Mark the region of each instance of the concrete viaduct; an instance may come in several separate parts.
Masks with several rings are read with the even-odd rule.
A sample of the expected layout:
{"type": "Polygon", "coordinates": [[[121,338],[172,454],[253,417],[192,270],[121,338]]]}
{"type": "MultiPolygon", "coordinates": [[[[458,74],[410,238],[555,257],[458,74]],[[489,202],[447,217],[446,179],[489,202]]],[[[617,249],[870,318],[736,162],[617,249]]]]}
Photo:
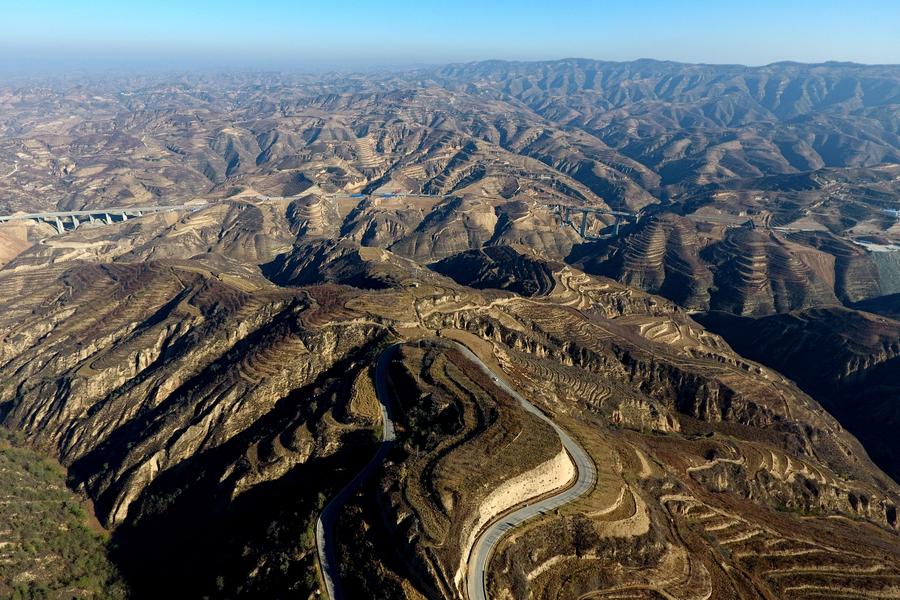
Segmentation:
{"type": "Polygon", "coordinates": [[[207,204],[193,204],[190,205],[152,206],[140,207],[113,207],[85,210],[45,212],[0,216],[0,223],[19,220],[30,220],[38,222],[45,222],[55,226],[59,234],[63,233],[67,230],[75,230],[83,223],[94,223],[111,224],[115,222],[127,221],[129,217],[139,217],[147,214],[187,210],[191,211],[204,208],[207,204]]]}
{"type": "Polygon", "coordinates": [[[575,207],[560,205],[556,205],[555,212],[560,216],[561,224],[573,227],[583,239],[589,240],[598,239],[603,239],[618,236],[620,224],[624,221],[629,222],[637,222],[640,218],[639,214],[617,211],[605,208],[597,208],[575,207]],[[614,221],[612,226],[614,230],[611,234],[602,234],[594,236],[588,234],[589,219],[592,215],[596,219],[598,215],[609,215],[613,217],[614,221]],[[573,219],[573,215],[581,215],[580,223],[577,227],[573,219]]]}

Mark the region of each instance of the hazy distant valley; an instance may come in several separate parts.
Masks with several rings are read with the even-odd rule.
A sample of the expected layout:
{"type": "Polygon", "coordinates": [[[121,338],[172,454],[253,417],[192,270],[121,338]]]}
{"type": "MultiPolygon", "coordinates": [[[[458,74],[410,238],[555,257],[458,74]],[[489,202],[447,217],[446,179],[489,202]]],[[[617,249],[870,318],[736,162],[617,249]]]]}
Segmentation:
{"type": "Polygon", "coordinates": [[[538,63],[483,62],[397,73],[315,76],[267,74],[18,80],[0,84],[0,218],[0,278],[0,419],[17,446],[65,465],[71,498],[94,512],[119,575],[87,581],[40,566],[62,560],[59,547],[35,548],[0,534],[0,558],[32,563],[9,589],[45,587],[55,595],[161,597],[324,597],[335,592],[346,598],[732,598],[900,598],[900,444],[894,432],[900,423],[900,67],[782,63],[756,68],[641,61],[626,63],[568,60],[538,63]],[[489,543],[490,530],[531,503],[542,508],[489,543]]]}

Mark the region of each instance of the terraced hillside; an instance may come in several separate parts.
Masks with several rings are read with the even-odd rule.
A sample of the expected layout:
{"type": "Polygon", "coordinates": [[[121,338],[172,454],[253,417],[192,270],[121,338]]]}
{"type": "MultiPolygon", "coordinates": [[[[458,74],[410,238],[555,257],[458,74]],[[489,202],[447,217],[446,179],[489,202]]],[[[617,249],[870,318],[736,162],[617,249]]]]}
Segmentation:
{"type": "Polygon", "coordinates": [[[719,313],[704,315],[700,321],[721,333],[735,349],[784,373],[815,397],[864,443],[873,459],[889,474],[896,479],[900,476],[897,466],[897,449],[892,439],[897,420],[896,399],[900,389],[898,370],[900,351],[900,322],[875,314],[835,307],[828,309],[813,309],[757,319],[742,319],[719,313]],[[789,345],[781,342],[786,337],[792,341],[789,345]]]}
{"type": "Polygon", "coordinates": [[[329,500],[346,488],[327,533],[340,586],[351,597],[461,599],[485,585],[490,598],[900,598],[900,489],[896,481],[897,310],[900,173],[895,109],[900,101],[897,67],[781,64],[758,68],[566,60],[547,63],[483,63],[397,73],[337,76],[248,75],[173,81],[164,77],[0,89],[0,211],[187,205],[179,210],[65,229],[25,220],[0,224],[0,423],[66,468],[66,484],[109,533],[111,557],[134,597],[315,597],[327,593],[315,524],[329,500]],[[584,491],[545,511],[547,500],[586,480],[584,491]],[[531,519],[511,525],[509,512],[541,502],[531,519]],[[488,551],[484,582],[470,581],[475,571],[488,551]],[[484,531],[503,533],[489,549],[481,543],[484,531]],[[566,452],[568,438],[588,456],[566,452]]]}
{"type": "MultiPolygon", "coordinates": [[[[555,263],[539,263],[554,281],[540,297],[465,287],[382,249],[360,248],[351,273],[328,261],[307,267],[324,285],[278,288],[260,276],[248,281],[228,244],[205,254],[136,263],[117,253],[113,261],[48,245],[23,254],[0,273],[4,294],[0,399],[5,423],[63,460],[72,486],[93,501],[100,521],[112,529],[122,570],[141,595],[163,593],[173,582],[199,594],[262,594],[288,589],[307,594],[318,587],[312,525],[321,506],[373,453],[378,426],[370,365],[384,344],[409,339],[392,372],[400,408],[401,444],[390,454],[383,470],[348,505],[341,518],[338,559],[347,585],[361,593],[382,588],[390,597],[461,597],[468,549],[480,525],[504,507],[571,479],[558,442],[489,380],[477,374],[441,338],[461,340],[583,444],[597,466],[601,479],[588,499],[537,519],[509,540],[569,523],[587,537],[574,549],[569,534],[553,534],[554,546],[520,559],[503,544],[488,571],[490,590],[518,590],[540,556],[550,563],[528,585],[551,594],[574,553],[587,573],[602,573],[589,557],[615,547],[616,557],[634,554],[664,572],[677,552],[698,557],[719,547],[704,536],[690,542],[666,526],[667,496],[689,497],[759,528],[780,526],[771,534],[825,545],[829,537],[808,523],[848,518],[870,524],[846,533],[855,551],[880,566],[870,584],[889,591],[895,567],[897,487],[868,461],[860,445],[814,402],[777,374],[744,360],[666,300],[555,263]],[[362,279],[383,281],[382,289],[365,291],[341,284],[362,279]]],[[[691,570],[723,589],[751,585],[692,557],[691,570]]],[[[608,579],[594,574],[576,585],[600,592],[611,588],[608,579]]],[[[137,233],[159,225],[149,216],[130,225],[137,233]]],[[[617,586],[639,582],[620,574],[617,586]]]]}
{"type": "Polygon", "coordinates": [[[703,239],[691,221],[672,215],[664,215],[645,221],[623,240],[618,248],[612,246],[610,242],[597,242],[578,249],[570,257],[577,265],[588,271],[616,278],[630,285],[669,297],[684,306],[695,308],[705,308],[709,306],[713,279],[712,269],[700,258],[700,252],[710,241],[703,239]]]}
{"type": "Polygon", "coordinates": [[[620,239],[583,244],[570,254],[568,260],[590,272],[605,275],[667,297],[690,309],[725,311],[740,315],[761,316],[814,307],[848,304],[880,296],[891,291],[892,279],[881,277],[875,254],[868,252],[860,245],[825,231],[766,230],[749,226],[703,226],[696,221],[703,217],[688,218],[665,214],[652,217],[630,228],[620,239]]]}

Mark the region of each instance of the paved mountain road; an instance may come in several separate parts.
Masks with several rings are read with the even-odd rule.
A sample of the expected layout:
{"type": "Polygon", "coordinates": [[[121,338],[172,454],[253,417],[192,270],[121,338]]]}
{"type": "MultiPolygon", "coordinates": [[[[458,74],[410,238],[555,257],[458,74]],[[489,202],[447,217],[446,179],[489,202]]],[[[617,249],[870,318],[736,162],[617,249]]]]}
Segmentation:
{"type": "MultiPolygon", "coordinates": [[[[518,401],[524,409],[550,425],[556,432],[576,467],[578,475],[573,485],[556,494],[528,504],[494,521],[483,530],[473,546],[468,562],[467,593],[469,600],[487,600],[486,573],[494,548],[507,531],[536,516],[571,502],[589,492],[596,482],[596,469],[591,459],[578,443],[536,407],[526,400],[470,350],[461,344],[453,342],[468,359],[497,385],[518,401]]],[[[379,355],[375,371],[375,388],[382,415],[382,440],[378,450],[366,465],[324,508],[316,525],[316,541],[322,574],[328,598],[332,600],[343,599],[334,542],[334,528],[339,512],[361,485],[381,464],[393,445],[396,437],[391,406],[391,389],[387,374],[388,366],[400,344],[394,344],[379,355]]]]}
{"type": "Polygon", "coordinates": [[[382,427],[382,440],[378,450],[366,465],[324,508],[316,524],[316,541],[321,570],[328,598],[334,600],[343,598],[340,583],[340,571],[337,561],[334,542],[334,528],[340,510],[364,482],[381,464],[393,445],[396,437],[390,402],[391,393],[387,371],[391,359],[398,348],[396,344],[389,347],[380,354],[377,362],[374,376],[376,395],[381,405],[382,427]]]}
{"type": "Polygon", "coordinates": [[[469,600],[487,600],[486,573],[493,551],[506,532],[534,517],[574,501],[589,492],[594,486],[597,477],[595,465],[589,456],[578,443],[540,410],[521,396],[502,378],[497,375],[474,354],[469,349],[459,344],[461,351],[499,386],[517,400],[525,410],[547,423],[555,430],[568,454],[575,464],[578,473],[574,484],[561,492],[526,505],[496,520],[484,529],[472,549],[468,562],[467,585],[467,593],[469,600]]]}

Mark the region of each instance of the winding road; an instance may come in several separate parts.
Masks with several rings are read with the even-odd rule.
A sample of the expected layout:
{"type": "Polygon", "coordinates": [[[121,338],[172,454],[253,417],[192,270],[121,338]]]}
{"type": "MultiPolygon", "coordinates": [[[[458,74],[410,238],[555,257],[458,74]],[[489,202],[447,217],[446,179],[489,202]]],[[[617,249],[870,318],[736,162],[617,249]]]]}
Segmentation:
{"type": "Polygon", "coordinates": [[[534,517],[569,503],[590,492],[596,481],[596,467],[589,456],[578,443],[540,410],[521,396],[502,378],[497,375],[472,352],[461,344],[457,344],[465,356],[473,362],[501,388],[517,400],[525,410],[550,425],[556,432],[577,469],[577,476],[574,484],[559,493],[525,505],[495,520],[484,529],[474,544],[468,560],[467,593],[469,600],[488,600],[486,575],[493,551],[506,532],[534,517]]]}
{"type": "Polygon", "coordinates": [[[340,586],[340,572],[336,556],[334,540],[334,527],[340,510],[376,468],[378,468],[392,447],[396,437],[390,402],[390,389],[387,371],[391,359],[399,346],[396,344],[389,347],[380,354],[376,366],[374,379],[376,395],[381,405],[382,423],[382,440],[378,450],[362,470],[325,506],[316,524],[316,541],[321,570],[328,598],[334,600],[343,598],[340,586]]]}
{"type": "MultiPolygon", "coordinates": [[[[550,425],[556,432],[577,469],[577,476],[573,484],[558,493],[527,504],[495,520],[482,530],[470,553],[467,576],[467,594],[469,600],[487,600],[486,572],[495,548],[507,531],[534,517],[571,502],[589,492],[596,482],[596,469],[593,462],[579,444],[535,406],[526,400],[470,350],[457,342],[452,343],[498,386],[515,398],[525,410],[550,425]]],[[[393,445],[396,438],[391,407],[391,390],[387,374],[388,366],[399,346],[395,343],[380,354],[375,369],[375,389],[381,408],[383,426],[381,443],[377,452],[366,465],[324,508],[316,524],[316,541],[321,570],[328,598],[332,600],[343,599],[334,541],[334,528],[340,510],[365,481],[381,464],[393,445]]]]}

